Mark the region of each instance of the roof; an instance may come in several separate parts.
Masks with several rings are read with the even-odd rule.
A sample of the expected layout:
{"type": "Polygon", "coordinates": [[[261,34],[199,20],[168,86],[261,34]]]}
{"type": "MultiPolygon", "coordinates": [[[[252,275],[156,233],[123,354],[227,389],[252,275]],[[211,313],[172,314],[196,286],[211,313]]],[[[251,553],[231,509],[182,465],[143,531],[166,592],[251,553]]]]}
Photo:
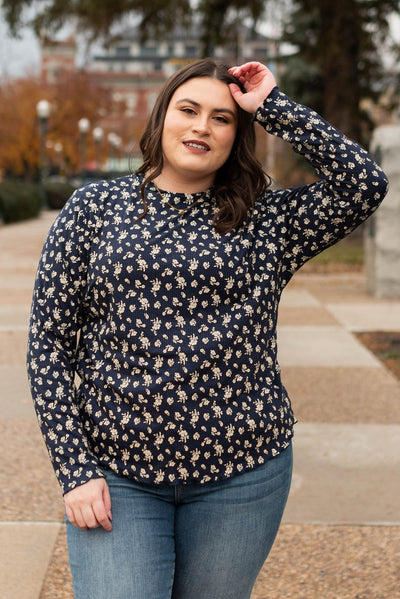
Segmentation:
{"type": "MultiPolygon", "coordinates": [[[[156,31],[154,28],[150,30],[147,36],[147,40],[168,41],[184,41],[186,42],[195,40],[200,42],[202,34],[202,28],[199,23],[193,22],[186,26],[178,24],[170,31],[164,32],[156,31]]],[[[139,26],[130,26],[121,31],[112,39],[111,44],[120,43],[123,41],[137,41],[141,39],[141,32],[139,26]]],[[[238,33],[244,41],[258,41],[266,43],[271,39],[240,22],[238,26],[238,33]]]]}

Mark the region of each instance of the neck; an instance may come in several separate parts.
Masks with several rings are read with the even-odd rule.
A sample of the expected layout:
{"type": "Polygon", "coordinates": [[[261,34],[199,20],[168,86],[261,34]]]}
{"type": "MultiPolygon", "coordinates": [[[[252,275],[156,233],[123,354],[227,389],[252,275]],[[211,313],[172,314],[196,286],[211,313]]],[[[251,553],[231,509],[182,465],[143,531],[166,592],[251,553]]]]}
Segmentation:
{"type": "Polygon", "coordinates": [[[163,172],[153,180],[157,186],[157,187],[169,192],[192,194],[205,191],[211,187],[213,183],[213,177],[204,177],[197,179],[189,179],[181,180],[176,177],[170,176],[163,172]]]}

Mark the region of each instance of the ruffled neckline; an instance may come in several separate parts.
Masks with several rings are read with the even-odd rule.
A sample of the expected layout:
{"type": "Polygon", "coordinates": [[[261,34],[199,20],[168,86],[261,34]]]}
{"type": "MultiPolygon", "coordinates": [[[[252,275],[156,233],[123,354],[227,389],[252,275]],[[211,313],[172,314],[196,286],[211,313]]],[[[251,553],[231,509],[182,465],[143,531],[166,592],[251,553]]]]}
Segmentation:
{"type": "Polygon", "coordinates": [[[212,196],[213,188],[212,186],[204,191],[194,192],[195,193],[176,192],[158,187],[151,181],[149,185],[149,190],[154,194],[162,195],[160,199],[167,200],[171,202],[176,201],[174,202],[180,203],[189,204],[195,201],[199,201],[201,198],[208,199],[212,196]]]}

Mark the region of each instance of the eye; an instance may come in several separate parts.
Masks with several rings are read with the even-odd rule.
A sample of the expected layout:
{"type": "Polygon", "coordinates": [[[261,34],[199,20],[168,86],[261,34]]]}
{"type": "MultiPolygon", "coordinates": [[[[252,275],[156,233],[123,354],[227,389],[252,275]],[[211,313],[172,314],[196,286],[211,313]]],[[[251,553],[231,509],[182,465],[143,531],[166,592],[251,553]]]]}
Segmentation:
{"type": "Polygon", "coordinates": [[[227,118],[223,116],[219,115],[218,115],[214,117],[217,122],[226,123],[228,123],[229,122],[227,118]]]}
{"type": "Polygon", "coordinates": [[[184,107],[186,108],[180,108],[181,112],[183,112],[187,114],[192,115],[196,114],[195,110],[189,107],[184,107]]]}

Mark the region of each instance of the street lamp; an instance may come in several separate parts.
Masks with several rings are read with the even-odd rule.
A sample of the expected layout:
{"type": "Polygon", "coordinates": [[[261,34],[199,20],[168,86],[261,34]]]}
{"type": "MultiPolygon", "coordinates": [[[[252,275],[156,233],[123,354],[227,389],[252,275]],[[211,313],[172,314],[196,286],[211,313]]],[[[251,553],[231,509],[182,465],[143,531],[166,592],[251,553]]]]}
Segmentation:
{"type": "Polygon", "coordinates": [[[117,167],[117,154],[122,142],[121,138],[114,132],[110,132],[107,137],[109,143],[110,149],[110,168],[115,171],[117,167]]]}
{"type": "Polygon", "coordinates": [[[63,149],[63,145],[61,142],[57,142],[56,144],[55,142],[54,148],[57,158],[57,160],[58,172],[60,176],[62,174],[63,166],[63,155],[62,157],[63,149]]]}
{"type": "Polygon", "coordinates": [[[81,174],[82,182],[85,177],[86,173],[86,149],[87,135],[90,128],[90,121],[86,118],[81,118],[78,123],[80,134],[80,146],[81,174]]]}
{"type": "Polygon", "coordinates": [[[44,182],[46,173],[46,140],[48,120],[50,112],[50,103],[46,100],[40,100],[36,106],[36,110],[39,121],[40,150],[39,180],[41,198],[42,200],[42,206],[46,206],[46,195],[44,182]]]}
{"type": "Polygon", "coordinates": [[[101,170],[100,147],[103,140],[104,134],[104,130],[100,127],[95,127],[93,130],[93,135],[95,143],[96,153],[96,167],[98,171],[102,171],[101,170]]]}

